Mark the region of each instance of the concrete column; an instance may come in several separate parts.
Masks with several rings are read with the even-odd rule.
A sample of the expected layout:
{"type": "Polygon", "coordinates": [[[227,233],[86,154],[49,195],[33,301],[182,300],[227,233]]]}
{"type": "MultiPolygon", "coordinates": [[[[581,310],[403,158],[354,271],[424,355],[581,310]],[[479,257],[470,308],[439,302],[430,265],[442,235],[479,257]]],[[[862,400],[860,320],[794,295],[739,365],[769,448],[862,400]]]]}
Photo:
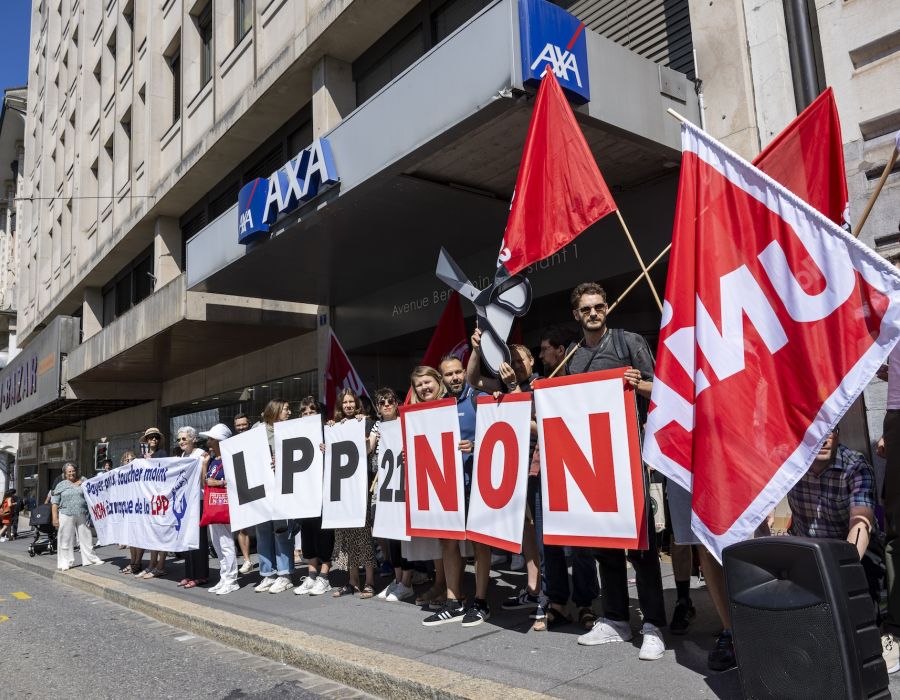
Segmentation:
{"type": "Polygon", "coordinates": [[[82,342],[101,331],[103,326],[103,306],[102,293],[100,288],[86,288],[84,297],[82,319],[82,342]]]}
{"type": "Polygon", "coordinates": [[[317,62],[312,71],[313,111],[313,130],[315,139],[333,129],[348,114],[356,107],[356,92],[355,83],[352,78],[352,69],[351,64],[325,55],[317,62]]]}
{"type": "Polygon", "coordinates": [[[156,278],[155,282],[154,291],[157,291],[181,274],[183,263],[182,259],[181,230],[177,220],[170,217],[158,217],[155,223],[154,232],[154,274],[156,278]]]}

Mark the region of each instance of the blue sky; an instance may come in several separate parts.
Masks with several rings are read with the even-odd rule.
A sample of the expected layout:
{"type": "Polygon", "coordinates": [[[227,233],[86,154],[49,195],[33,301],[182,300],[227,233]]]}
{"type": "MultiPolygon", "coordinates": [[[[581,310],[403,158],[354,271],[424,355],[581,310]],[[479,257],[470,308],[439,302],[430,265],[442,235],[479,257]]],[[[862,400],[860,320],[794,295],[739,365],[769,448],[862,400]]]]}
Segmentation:
{"type": "Polygon", "coordinates": [[[3,28],[0,32],[0,91],[10,87],[20,87],[26,85],[28,67],[31,0],[0,0],[0,4],[3,28]]]}

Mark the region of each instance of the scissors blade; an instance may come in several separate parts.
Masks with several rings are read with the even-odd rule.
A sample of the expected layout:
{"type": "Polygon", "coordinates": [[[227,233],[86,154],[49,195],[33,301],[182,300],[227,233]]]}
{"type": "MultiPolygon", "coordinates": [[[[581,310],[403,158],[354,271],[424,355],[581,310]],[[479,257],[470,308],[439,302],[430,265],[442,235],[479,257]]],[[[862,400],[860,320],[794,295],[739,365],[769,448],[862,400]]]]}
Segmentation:
{"type": "Polygon", "coordinates": [[[452,258],[446,250],[442,247],[440,251],[436,269],[436,276],[453,289],[472,301],[479,295],[480,291],[470,282],[465,274],[452,258]]]}

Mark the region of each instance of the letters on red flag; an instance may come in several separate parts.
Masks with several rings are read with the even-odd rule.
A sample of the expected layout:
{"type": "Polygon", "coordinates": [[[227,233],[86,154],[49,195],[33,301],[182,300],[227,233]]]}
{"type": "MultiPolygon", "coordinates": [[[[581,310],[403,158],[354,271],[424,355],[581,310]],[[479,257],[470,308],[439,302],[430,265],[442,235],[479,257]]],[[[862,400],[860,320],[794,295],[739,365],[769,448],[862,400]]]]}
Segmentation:
{"type": "Polygon", "coordinates": [[[517,177],[513,199],[498,262],[512,275],[549,256],[569,243],[588,227],[617,208],[575,117],[552,71],[548,70],[541,81],[517,177]]]}
{"type": "Polygon", "coordinates": [[[516,393],[504,395],[499,402],[491,396],[480,396],[477,401],[478,405],[475,442],[476,446],[467,527],[468,539],[516,553],[521,551],[527,488],[531,426],[531,394],[516,393]]]}
{"type": "Polygon", "coordinates": [[[536,381],[534,392],[541,462],[544,542],[548,544],[639,549],[647,546],[644,490],[636,405],[633,390],[624,381],[624,368],[536,381]]]}
{"type": "Polygon", "coordinates": [[[807,470],[821,443],[889,354],[900,333],[900,276],[888,263],[783,187],[690,124],[682,128],[683,159],[674,233],[651,404],[645,433],[644,460],[693,493],[692,529],[716,555],[729,544],[746,538],[807,470]]]}
{"type": "Polygon", "coordinates": [[[399,410],[402,424],[404,452],[406,456],[405,473],[406,478],[407,532],[410,536],[435,537],[450,539],[465,539],[465,512],[462,456],[458,449],[460,437],[456,400],[449,398],[431,402],[404,406],[399,410]]]}

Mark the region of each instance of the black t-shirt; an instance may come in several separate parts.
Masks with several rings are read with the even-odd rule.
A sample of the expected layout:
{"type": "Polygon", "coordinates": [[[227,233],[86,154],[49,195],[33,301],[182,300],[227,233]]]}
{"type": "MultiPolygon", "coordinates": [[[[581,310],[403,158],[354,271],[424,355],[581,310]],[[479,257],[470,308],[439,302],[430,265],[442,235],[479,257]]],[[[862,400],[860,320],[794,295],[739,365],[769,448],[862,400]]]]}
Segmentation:
{"type": "MultiPolygon", "coordinates": [[[[618,329],[608,329],[597,346],[591,347],[580,346],[566,364],[567,374],[575,374],[630,366],[640,370],[643,380],[652,382],[655,363],[652,353],[645,339],[638,334],[618,329]],[[615,334],[619,334],[620,342],[616,342],[615,334]]],[[[572,350],[573,344],[567,349],[567,353],[572,350]]]]}

